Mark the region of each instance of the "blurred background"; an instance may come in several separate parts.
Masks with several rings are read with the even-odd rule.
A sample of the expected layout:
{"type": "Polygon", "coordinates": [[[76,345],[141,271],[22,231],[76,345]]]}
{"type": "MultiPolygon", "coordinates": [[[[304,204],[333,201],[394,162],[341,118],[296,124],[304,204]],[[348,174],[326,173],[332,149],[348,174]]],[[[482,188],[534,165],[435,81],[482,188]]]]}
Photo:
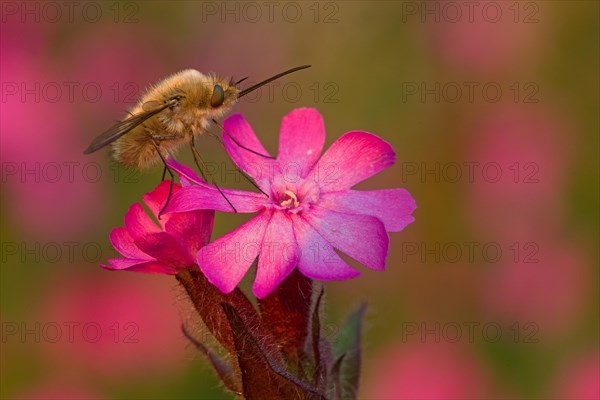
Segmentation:
{"type": "MultiPolygon", "coordinates": [[[[123,116],[149,84],[186,67],[257,81],[294,66],[311,63],[314,67],[289,76],[245,98],[237,105],[270,151],[276,153],[280,119],[297,106],[317,107],[326,119],[327,146],[348,130],[367,130],[394,144],[399,163],[358,187],[362,189],[406,187],[417,200],[416,222],[392,237],[386,273],[361,269],[363,277],[351,281],[327,283],[327,333],[333,341],[341,319],[363,300],[369,304],[364,335],[364,366],[359,399],[427,399],[500,398],[595,399],[599,397],[598,247],[599,161],[599,2],[589,1],[460,2],[383,1],[321,2],[1,2],[1,20],[1,247],[0,321],[2,325],[0,397],[11,399],[54,398],[132,399],[187,398],[228,399],[205,362],[183,339],[179,326],[191,313],[173,277],[103,271],[98,265],[115,254],[107,240],[110,228],[121,225],[127,208],[160,181],[161,168],[143,174],[116,167],[104,150],[87,157],[81,153],[93,138],[123,116]]],[[[232,164],[215,141],[206,136],[198,144],[223,186],[249,189],[250,185],[231,174],[232,164]]],[[[218,214],[213,237],[219,237],[240,224],[245,217],[218,214]]],[[[180,159],[190,163],[191,156],[182,150],[180,159]]]]}

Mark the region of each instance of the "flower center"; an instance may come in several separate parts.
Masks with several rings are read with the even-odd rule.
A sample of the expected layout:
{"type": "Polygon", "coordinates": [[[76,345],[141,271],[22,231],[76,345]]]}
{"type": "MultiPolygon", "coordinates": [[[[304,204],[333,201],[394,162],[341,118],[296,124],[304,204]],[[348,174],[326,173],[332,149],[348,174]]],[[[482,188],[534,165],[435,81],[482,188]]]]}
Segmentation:
{"type": "Polygon", "coordinates": [[[284,207],[289,207],[293,200],[293,206],[294,208],[299,206],[300,204],[297,197],[295,193],[290,190],[285,190],[284,194],[285,194],[289,197],[288,199],[281,202],[280,205],[284,207]]]}
{"type": "Polygon", "coordinates": [[[270,200],[267,206],[269,208],[273,208],[295,214],[308,211],[314,203],[318,201],[320,191],[318,185],[312,181],[302,179],[290,180],[286,181],[283,176],[277,176],[272,183],[270,200]]]}

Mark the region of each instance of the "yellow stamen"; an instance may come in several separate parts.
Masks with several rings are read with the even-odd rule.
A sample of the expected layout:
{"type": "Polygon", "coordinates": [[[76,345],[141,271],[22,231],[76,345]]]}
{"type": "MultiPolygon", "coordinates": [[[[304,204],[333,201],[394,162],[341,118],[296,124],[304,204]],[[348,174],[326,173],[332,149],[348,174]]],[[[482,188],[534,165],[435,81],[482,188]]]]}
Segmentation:
{"type": "Polygon", "coordinates": [[[294,207],[298,207],[300,204],[298,200],[296,194],[289,190],[286,190],[284,193],[289,196],[289,199],[285,200],[280,203],[281,206],[286,207],[291,204],[291,203],[293,199],[294,205],[294,207]]]}

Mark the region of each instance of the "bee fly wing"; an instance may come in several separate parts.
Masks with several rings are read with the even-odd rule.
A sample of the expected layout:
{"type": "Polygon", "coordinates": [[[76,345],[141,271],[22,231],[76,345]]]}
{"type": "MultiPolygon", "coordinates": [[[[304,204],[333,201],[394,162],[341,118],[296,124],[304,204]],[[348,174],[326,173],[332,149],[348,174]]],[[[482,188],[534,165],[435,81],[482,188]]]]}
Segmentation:
{"type": "Polygon", "coordinates": [[[84,150],[84,154],[90,154],[102,148],[115,141],[148,119],[174,104],[171,101],[161,105],[157,102],[150,102],[144,103],[144,112],[137,114],[117,123],[94,139],[87,149],[84,150]],[[150,103],[154,103],[155,107],[150,107],[150,103]],[[148,109],[145,108],[146,104],[149,104],[148,109]]]}

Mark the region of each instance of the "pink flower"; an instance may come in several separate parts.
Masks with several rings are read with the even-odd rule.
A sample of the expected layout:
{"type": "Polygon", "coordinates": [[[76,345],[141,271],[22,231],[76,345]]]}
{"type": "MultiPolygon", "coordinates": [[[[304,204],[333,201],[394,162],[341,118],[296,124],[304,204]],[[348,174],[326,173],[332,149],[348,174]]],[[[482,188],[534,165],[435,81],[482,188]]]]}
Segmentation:
{"type": "Polygon", "coordinates": [[[471,127],[469,144],[464,158],[478,165],[475,179],[466,192],[470,219],[479,230],[495,237],[513,239],[517,236],[526,237],[538,236],[540,232],[561,231],[568,217],[566,213],[568,198],[569,173],[577,140],[571,133],[575,128],[558,107],[546,106],[528,109],[514,105],[498,106],[480,116],[471,127]]]}
{"type": "MultiPolygon", "coordinates": [[[[77,384],[87,382],[90,377],[103,384],[100,388],[122,383],[128,385],[160,379],[163,385],[173,381],[189,364],[189,353],[185,351],[186,340],[181,333],[181,314],[177,307],[173,307],[173,278],[169,276],[142,276],[131,274],[117,276],[93,269],[87,276],[64,277],[51,286],[44,297],[44,302],[38,306],[27,322],[27,326],[32,326],[37,321],[42,321],[42,326],[56,326],[47,336],[57,334],[58,340],[43,340],[40,346],[43,365],[51,365],[53,369],[45,371],[47,381],[61,384],[66,388],[78,388],[77,384]]],[[[97,395],[95,399],[106,398],[97,395]]]]}
{"type": "Polygon", "coordinates": [[[600,351],[597,349],[587,349],[586,354],[581,356],[577,359],[565,364],[566,368],[557,376],[555,384],[556,386],[555,393],[548,398],[565,399],[572,399],[591,400],[600,398],[600,351]]]}
{"type": "Polygon", "coordinates": [[[527,9],[527,3],[520,4],[505,2],[485,1],[472,3],[468,6],[464,3],[437,1],[436,2],[420,3],[423,10],[438,10],[438,16],[443,16],[438,23],[430,13],[425,26],[434,55],[450,66],[461,68],[467,71],[483,73],[527,70],[529,66],[537,62],[548,46],[544,39],[552,25],[547,18],[544,24],[537,23],[541,15],[547,15],[541,4],[537,9],[527,9]],[[454,10],[462,14],[455,20],[451,14],[454,10]]]}
{"type": "Polygon", "coordinates": [[[98,393],[81,387],[79,382],[62,382],[60,383],[54,382],[35,384],[35,387],[30,387],[25,391],[9,397],[11,398],[16,399],[41,400],[92,400],[102,398],[98,393]]]}
{"type": "MultiPolygon", "coordinates": [[[[109,265],[102,265],[105,269],[116,270],[125,270],[148,273],[155,273],[176,274],[179,270],[188,268],[194,265],[196,254],[200,248],[210,240],[214,218],[214,211],[196,211],[164,215],[158,220],[157,216],[166,201],[169,190],[170,181],[163,181],[150,193],[144,195],[143,200],[154,216],[159,222],[160,226],[154,222],[139,203],[134,203],[129,209],[125,216],[125,226],[113,229],[110,235],[111,244],[126,258],[108,259],[109,265]]],[[[173,189],[173,193],[177,193],[182,188],[176,184],[173,189]]]]}
{"type": "MultiPolygon", "coordinates": [[[[167,211],[186,212],[205,209],[233,212],[230,202],[239,213],[258,213],[255,217],[238,228],[199,250],[197,262],[205,276],[224,293],[229,293],[236,287],[258,256],[258,268],[252,292],[259,298],[263,298],[276,288],[292,271],[296,265],[305,276],[319,280],[338,280],[356,277],[360,274],[340,258],[334,250],[339,250],[373,270],[384,270],[389,243],[388,232],[398,232],[415,220],[410,214],[416,209],[415,201],[405,189],[392,189],[368,191],[350,190],[354,185],[376,174],[395,163],[395,154],[390,144],[370,133],[359,131],[348,132],[341,137],[319,159],[325,140],[325,129],[322,117],[315,109],[301,108],[293,111],[284,118],[280,129],[279,156],[274,160],[259,156],[237,145],[225,134],[224,139],[227,152],[238,167],[253,177],[264,194],[222,188],[227,200],[213,187],[208,185],[190,169],[171,160],[169,165],[186,179],[196,183],[179,191],[172,199],[167,211]]],[[[245,119],[239,114],[226,119],[223,127],[242,145],[262,154],[268,154],[245,119]]]]}
{"type": "Polygon", "coordinates": [[[551,343],[573,332],[577,327],[586,310],[586,306],[592,293],[592,270],[586,254],[577,244],[571,244],[564,240],[552,238],[537,239],[533,241],[517,241],[511,244],[516,251],[508,256],[493,269],[487,271],[479,287],[481,303],[487,315],[507,325],[518,323],[525,329],[536,330],[535,338],[545,343],[551,343]],[[518,260],[513,259],[518,253],[518,260]]]}
{"type": "Polygon", "coordinates": [[[487,368],[476,355],[472,353],[470,348],[457,343],[452,343],[427,341],[423,343],[399,343],[389,347],[379,356],[374,358],[371,368],[366,369],[369,373],[363,394],[364,398],[385,400],[398,399],[425,399],[429,400],[438,399],[473,399],[506,398],[495,393],[492,380],[487,368]]]}

